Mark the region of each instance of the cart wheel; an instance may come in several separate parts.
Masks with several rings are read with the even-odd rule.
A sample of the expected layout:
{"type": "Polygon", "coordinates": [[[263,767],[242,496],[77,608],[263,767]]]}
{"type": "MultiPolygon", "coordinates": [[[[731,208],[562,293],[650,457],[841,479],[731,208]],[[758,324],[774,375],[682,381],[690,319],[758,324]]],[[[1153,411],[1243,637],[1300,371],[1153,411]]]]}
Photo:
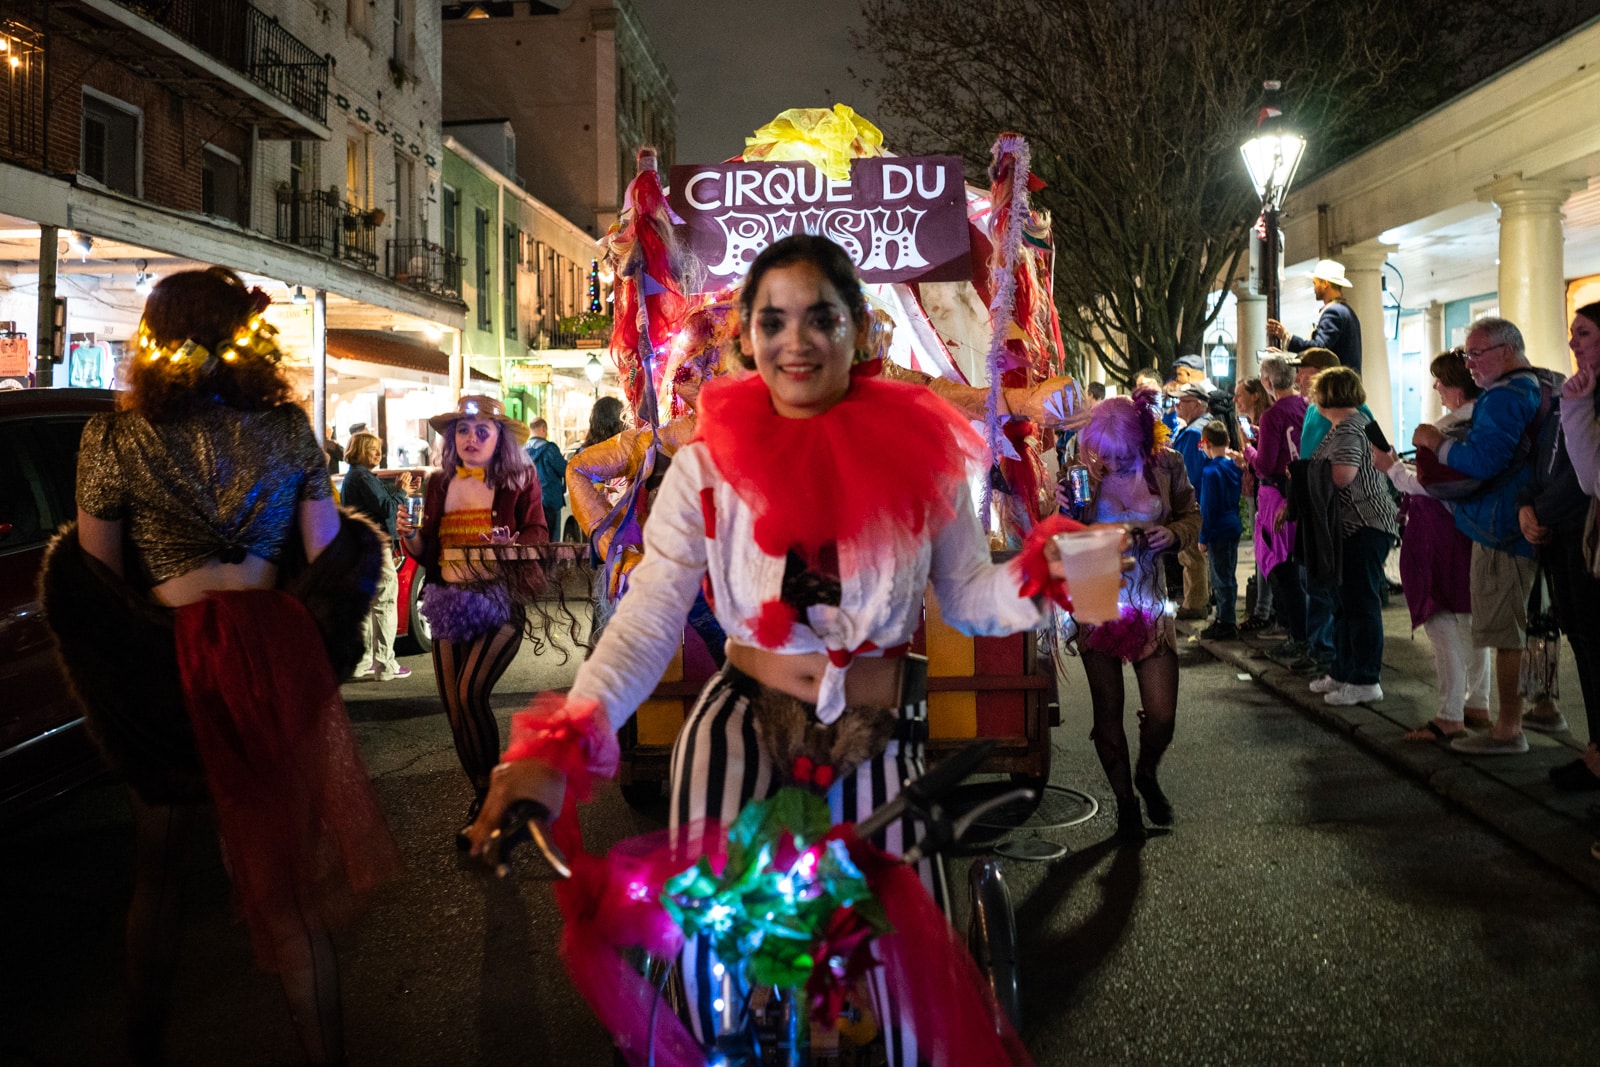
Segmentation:
{"type": "Polygon", "coordinates": [[[407,639],[423,654],[430,653],[433,643],[430,624],[421,609],[421,602],[424,595],[425,582],[420,567],[411,584],[406,609],[409,620],[407,639]]]}

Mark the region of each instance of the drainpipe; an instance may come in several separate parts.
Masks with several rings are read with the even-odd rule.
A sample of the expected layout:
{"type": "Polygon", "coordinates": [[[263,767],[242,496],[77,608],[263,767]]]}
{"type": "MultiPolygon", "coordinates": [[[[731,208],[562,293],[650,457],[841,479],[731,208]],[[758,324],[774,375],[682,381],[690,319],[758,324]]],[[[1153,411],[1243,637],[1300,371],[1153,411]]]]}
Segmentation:
{"type": "Polygon", "coordinates": [[[328,424],[327,411],[326,289],[319,288],[314,291],[313,305],[311,358],[313,382],[313,414],[314,429],[317,434],[326,437],[328,424]]]}

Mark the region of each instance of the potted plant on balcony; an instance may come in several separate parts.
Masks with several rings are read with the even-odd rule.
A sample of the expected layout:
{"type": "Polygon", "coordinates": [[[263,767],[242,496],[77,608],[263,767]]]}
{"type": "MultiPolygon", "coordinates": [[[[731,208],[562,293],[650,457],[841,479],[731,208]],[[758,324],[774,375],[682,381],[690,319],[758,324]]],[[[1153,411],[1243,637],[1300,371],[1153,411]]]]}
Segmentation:
{"type": "Polygon", "coordinates": [[[581,349],[602,347],[612,330],[612,316],[599,312],[586,312],[562,318],[557,323],[558,333],[574,337],[574,347],[581,349]]]}

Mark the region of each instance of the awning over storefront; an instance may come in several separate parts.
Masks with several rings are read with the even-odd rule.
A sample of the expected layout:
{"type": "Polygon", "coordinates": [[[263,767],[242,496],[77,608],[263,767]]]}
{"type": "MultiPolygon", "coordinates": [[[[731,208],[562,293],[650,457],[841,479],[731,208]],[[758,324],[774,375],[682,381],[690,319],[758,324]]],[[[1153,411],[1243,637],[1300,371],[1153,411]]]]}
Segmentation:
{"type": "MultiPolygon", "coordinates": [[[[326,335],[328,357],[345,359],[444,376],[448,380],[450,355],[434,347],[390,331],[342,329],[328,329],[326,335]]],[[[472,380],[493,382],[497,379],[473,368],[470,373],[472,380]]]]}

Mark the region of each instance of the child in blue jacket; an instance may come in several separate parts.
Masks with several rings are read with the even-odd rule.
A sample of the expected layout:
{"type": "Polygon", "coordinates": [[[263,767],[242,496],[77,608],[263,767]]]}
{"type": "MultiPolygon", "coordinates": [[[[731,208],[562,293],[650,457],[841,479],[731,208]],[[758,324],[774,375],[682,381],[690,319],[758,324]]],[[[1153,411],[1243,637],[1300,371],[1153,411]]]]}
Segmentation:
{"type": "Polygon", "coordinates": [[[1241,492],[1241,470],[1227,455],[1228,439],[1226,427],[1220,421],[1213,421],[1202,427],[1200,446],[1206,457],[1198,489],[1202,524],[1199,539],[1201,551],[1207,553],[1216,613],[1215,621],[1201,633],[1202,638],[1228,640],[1238,637],[1235,615],[1238,550],[1242,527],[1239,515],[1241,492]]]}

